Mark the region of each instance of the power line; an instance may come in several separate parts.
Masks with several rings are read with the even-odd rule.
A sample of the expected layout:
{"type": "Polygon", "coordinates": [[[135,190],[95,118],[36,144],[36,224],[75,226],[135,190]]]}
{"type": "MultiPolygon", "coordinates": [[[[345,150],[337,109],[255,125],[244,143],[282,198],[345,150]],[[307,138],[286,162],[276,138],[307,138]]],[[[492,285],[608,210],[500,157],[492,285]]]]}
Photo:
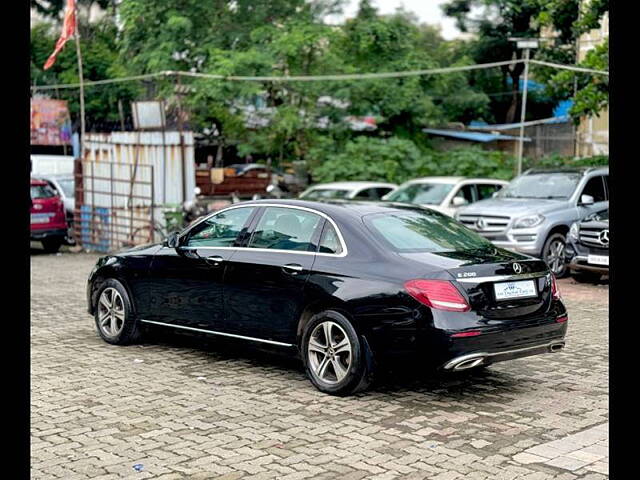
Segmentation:
{"type": "MultiPolygon", "coordinates": [[[[85,87],[161,77],[173,77],[178,76],[216,80],[237,81],[262,81],[281,82],[304,81],[337,81],[397,78],[449,73],[485,69],[511,65],[524,62],[524,58],[513,60],[480,64],[419,70],[356,74],[344,74],[309,76],[228,76],[216,74],[165,70],[161,72],[117,78],[83,82],[85,87]]],[[[530,63],[561,69],[596,74],[609,75],[609,72],[534,60],[529,60],[530,63]]],[[[30,90],[35,91],[44,90],[78,88],[80,83],[69,83],[53,85],[32,86],[30,90]]]]}

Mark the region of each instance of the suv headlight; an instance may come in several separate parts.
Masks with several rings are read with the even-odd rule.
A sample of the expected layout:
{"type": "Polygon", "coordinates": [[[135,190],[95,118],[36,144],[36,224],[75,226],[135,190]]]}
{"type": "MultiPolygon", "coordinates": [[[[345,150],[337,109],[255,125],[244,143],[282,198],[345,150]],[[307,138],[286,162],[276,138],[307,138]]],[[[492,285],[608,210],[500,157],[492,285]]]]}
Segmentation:
{"type": "Polygon", "coordinates": [[[529,228],[534,227],[540,225],[544,221],[545,217],[539,214],[523,217],[517,220],[516,221],[513,228],[529,228]]]}
{"type": "Polygon", "coordinates": [[[569,239],[574,242],[577,242],[579,238],[579,226],[577,222],[574,222],[571,226],[569,232],[569,239]]]}

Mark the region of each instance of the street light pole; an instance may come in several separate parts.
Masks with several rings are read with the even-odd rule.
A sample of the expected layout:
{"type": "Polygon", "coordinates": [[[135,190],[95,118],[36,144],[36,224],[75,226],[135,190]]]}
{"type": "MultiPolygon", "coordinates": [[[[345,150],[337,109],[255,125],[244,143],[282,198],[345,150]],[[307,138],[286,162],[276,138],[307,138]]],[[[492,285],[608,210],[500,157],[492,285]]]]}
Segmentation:
{"type": "Polygon", "coordinates": [[[524,74],[523,91],[521,107],[520,125],[517,160],[517,173],[519,176],[522,172],[523,144],[524,142],[524,124],[526,116],[526,107],[528,88],[528,77],[530,54],[530,50],[533,49],[538,48],[539,40],[535,39],[517,38],[509,38],[509,40],[517,42],[517,47],[524,50],[524,64],[525,62],[524,74]]]}
{"type": "Polygon", "coordinates": [[[526,116],[526,107],[528,88],[528,75],[530,52],[530,48],[525,48],[524,51],[525,64],[524,73],[524,80],[522,100],[521,108],[520,127],[519,137],[518,152],[517,174],[520,175],[522,171],[523,146],[524,140],[524,124],[526,116]]]}

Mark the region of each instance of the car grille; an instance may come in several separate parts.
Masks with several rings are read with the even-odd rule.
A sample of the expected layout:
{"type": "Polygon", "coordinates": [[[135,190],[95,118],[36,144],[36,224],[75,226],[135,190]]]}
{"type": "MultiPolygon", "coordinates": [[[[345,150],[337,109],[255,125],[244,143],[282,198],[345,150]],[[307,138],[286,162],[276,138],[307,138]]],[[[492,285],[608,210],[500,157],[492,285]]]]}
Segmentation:
{"type": "Polygon", "coordinates": [[[579,237],[580,243],[586,246],[593,247],[609,249],[608,236],[608,228],[590,228],[580,227],[579,237]],[[605,242],[601,241],[601,238],[605,235],[607,239],[605,242]],[[603,234],[604,230],[606,234],[603,234]]]}
{"type": "Polygon", "coordinates": [[[460,215],[458,219],[463,225],[481,234],[493,232],[503,232],[509,223],[511,217],[499,216],[473,215],[464,214],[466,215],[460,215]]]}

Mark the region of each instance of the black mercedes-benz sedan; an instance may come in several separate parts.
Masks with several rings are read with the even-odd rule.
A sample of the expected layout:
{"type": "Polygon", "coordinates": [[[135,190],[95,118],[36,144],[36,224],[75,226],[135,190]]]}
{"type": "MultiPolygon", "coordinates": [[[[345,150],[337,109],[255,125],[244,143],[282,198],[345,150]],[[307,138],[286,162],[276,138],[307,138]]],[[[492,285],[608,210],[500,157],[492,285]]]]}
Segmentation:
{"type": "Polygon", "coordinates": [[[179,233],[170,235],[163,244],[141,247],[100,258],[88,279],[88,311],[94,316],[99,335],[112,345],[136,342],[147,327],[157,326],[257,342],[289,350],[302,358],[311,381],[322,392],[343,395],[365,388],[372,380],[376,366],[392,359],[409,362],[412,369],[434,368],[449,372],[481,367],[500,361],[563,349],[568,317],[552,274],[543,261],[498,248],[449,217],[419,206],[389,203],[315,202],[296,200],[267,200],[238,203],[202,218],[179,233]]]}

